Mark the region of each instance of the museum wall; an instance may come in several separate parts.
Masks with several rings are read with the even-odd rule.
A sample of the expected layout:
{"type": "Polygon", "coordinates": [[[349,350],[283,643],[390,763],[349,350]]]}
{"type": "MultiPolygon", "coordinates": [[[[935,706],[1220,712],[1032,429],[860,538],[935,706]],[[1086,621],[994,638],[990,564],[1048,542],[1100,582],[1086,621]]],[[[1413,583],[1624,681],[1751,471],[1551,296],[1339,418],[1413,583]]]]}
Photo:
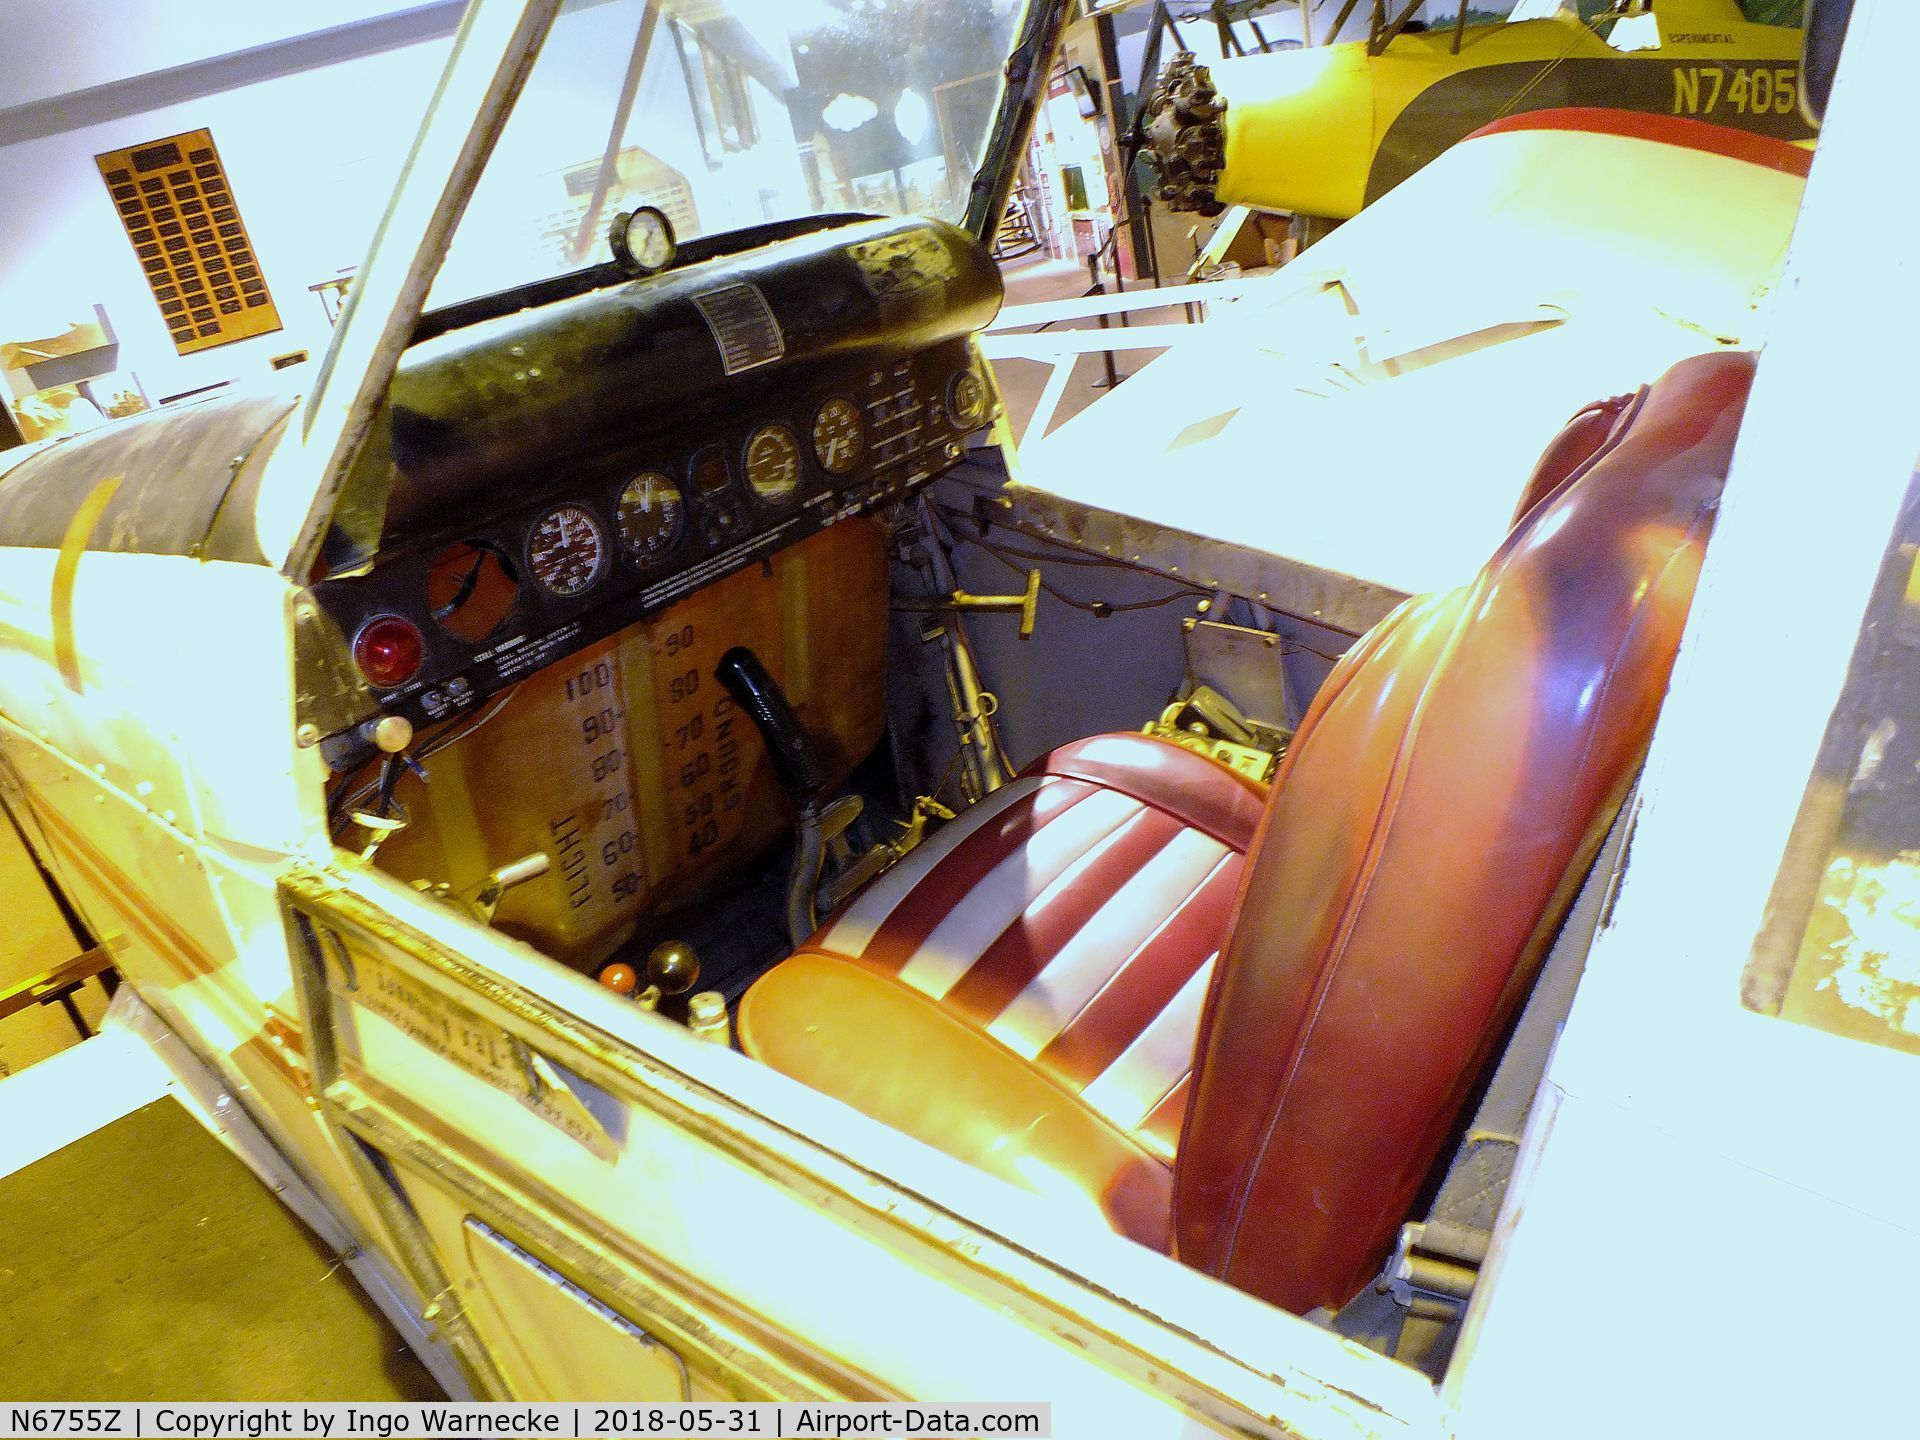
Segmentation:
{"type": "MultiPolygon", "coordinates": [[[[0,94],[34,97],[0,112],[0,194],[7,195],[7,219],[0,231],[0,344],[55,335],[102,307],[119,346],[118,369],[134,371],[149,401],[224,381],[257,379],[270,373],[270,358],[306,348],[317,358],[330,336],[328,315],[309,287],[359,264],[448,50],[459,7],[446,6],[440,35],[368,51],[382,37],[341,33],[304,53],[286,54],[292,9],[185,0],[111,6],[98,1],[81,7],[19,7],[6,48],[0,52],[0,94]],[[187,355],[176,352],[93,157],[101,153],[200,128],[210,128],[284,330],[187,355]],[[57,12],[88,44],[52,32],[57,12]],[[291,68],[316,55],[338,57],[307,68],[291,68]],[[252,48],[231,50],[235,37],[252,48]]],[[[327,18],[403,7],[362,0],[324,8],[327,18]]]]}
{"type": "MultiPolygon", "coordinates": [[[[404,6],[391,0],[340,0],[322,7],[257,7],[230,0],[146,0],[139,6],[89,0],[71,7],[29,7],[11,26],[0,64],[0,188],[8,207],[0,243],[0,404],[38,387],[5,366],[8,346],[61,335],[103,313],[114,343],[113,376],[132,375],[149,403],[226,382],[253,385],[272,375],[272,360],[305,351],[316,364],[331,338],[330,297],[311,290],[359,267],[446,60],[462,7],[458,0],[404,6]],[[210,130],[282,329],[187,354],[177,353],[94,156],[202,128],[210,130]]],[[[553,240],[568,214],[584,211],[579,171],[597,166],[641,9],[636,0],[576,0],[559,22],[448,265],[443,299],[573,266],[553,240]]],[[[761,219],[761,192],[798,183],[795,174],[756,175],[770,163],[754,153],[728,156],[724,175],[704,157],[684,68],[663,25],[633,113],[644,120],[647,154],[623,156],[623,180],[672,187],[708,230],[761,219]]],[[[752,80],[762,115],[784,113],[764,83],[752,80]]],[[[782,171],[794,169],[790,139],[782,171]]]]}

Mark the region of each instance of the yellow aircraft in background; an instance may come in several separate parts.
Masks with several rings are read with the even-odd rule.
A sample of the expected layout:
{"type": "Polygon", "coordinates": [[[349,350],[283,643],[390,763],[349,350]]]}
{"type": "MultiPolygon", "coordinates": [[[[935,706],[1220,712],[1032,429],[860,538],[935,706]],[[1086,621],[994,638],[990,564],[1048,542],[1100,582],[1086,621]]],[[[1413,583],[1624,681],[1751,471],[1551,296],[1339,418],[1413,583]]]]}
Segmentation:
{"type": "MultiPolygon", "coordinates": [[[[1570,4],[1542,17],[1470,26],[1463,0],[1452,27],[1409,28],[1416,4],[1393,16],[1376,0],[1368,39],[1205,62],[1186,52],[1170,61],[1142,110],[1141,131],[1165,204],[1212,215],[1232,204],[1341,221],[1351,217],[1467,135],[1508,116],[1572,107],[1598,107],[1714,123],[1789,142],[1809,140],[1812,133],[1799,104],[1800,29],[1757,19],[1780,8],[1746,0],[1625,0],[1606,15],[1584,19],[1570,4]]],[[[1329,33],[1337,35],[1358,1],[1347,0],[1329,33]]]]}

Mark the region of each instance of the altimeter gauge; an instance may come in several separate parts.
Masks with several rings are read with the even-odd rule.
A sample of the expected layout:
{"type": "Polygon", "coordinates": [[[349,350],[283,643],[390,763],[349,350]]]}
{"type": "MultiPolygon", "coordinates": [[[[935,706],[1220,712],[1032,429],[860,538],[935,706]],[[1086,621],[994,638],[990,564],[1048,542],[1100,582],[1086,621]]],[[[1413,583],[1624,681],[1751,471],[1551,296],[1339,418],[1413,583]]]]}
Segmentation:
{"type": "Polygon", "coordinates": [[[684,518],[684,504],[678,484],[659,471],[649,471],[633,477],[623,489],[617,502],[616,521],[620,539],[628,553],[643,564],[651,564],[670,552],[680,536],[684,518]]]}
{"type": "Polygon", "coordinates": [[[606,565],[607,549],[600,523],[588,510],[577,504],[562,504],[546,512],[533,526],[527,541],[527,568],[539,585],[553,595],[565,598],[582,594],[598,580],[606,565]]]}
{"type": "Polygon", "coordinates": [[[837,476],[849,473],[856,467],[864,451],[865,437],[860,410],[851,400],[836,396],[825,402],[815,414],[811,434],[813,452],[818,463],[829,473],[837,476]]]}
{"type": "Polygon", "coordinates": [[[777,501],[789,496],[797,486],[800,470],[800,447],[792,431],[785,424],[771,423],[757,428],[748,439],[745,451],[745,466],[748,483],[757,497],[766,501],[777,501]]]}

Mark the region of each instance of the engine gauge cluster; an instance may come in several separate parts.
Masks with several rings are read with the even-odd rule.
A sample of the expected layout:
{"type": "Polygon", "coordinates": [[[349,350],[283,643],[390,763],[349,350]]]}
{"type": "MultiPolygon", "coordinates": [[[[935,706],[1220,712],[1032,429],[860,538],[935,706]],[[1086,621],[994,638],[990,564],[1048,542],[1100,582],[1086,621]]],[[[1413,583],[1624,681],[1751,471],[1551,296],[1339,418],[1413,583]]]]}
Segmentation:
{"type": "Polygon", "coordinates": [[[420,724],[444,722],[512,682],[822,529],[905,498],[962,458],[966,438],[992,418],[994,395],[963,337],[920,349],[850,358],[806,376],[801,384],[742,392],[740,405],[727,412],[702,411],[518,471],[471,510],[382,561],[370,574],[320,581],[320,597],[344,636],[386,636],[374,623],[397,616],[418,639],[414,673],[403,680],[371,639],[361,647],[360,672],[381,691],[381,708],[420,724]]]}
{"type": "Polygon", "coordinates": [[[660,576],[689,565],[706,574],[715,554],[729,553],[773,525],[786,531],[800,512],[828,517],[845,507],[871,507],[904,492],[960,456],[959,438],[989,419],[992,395],[963,349],[956,348],[841,376],[837,384],[724,433],[707,427],[676,443],[649,445],[634,462],[574,481],[576,498],[542,507],[522,534],[528,592],[562,601],[580,601],[614,574],[660,576]]]}

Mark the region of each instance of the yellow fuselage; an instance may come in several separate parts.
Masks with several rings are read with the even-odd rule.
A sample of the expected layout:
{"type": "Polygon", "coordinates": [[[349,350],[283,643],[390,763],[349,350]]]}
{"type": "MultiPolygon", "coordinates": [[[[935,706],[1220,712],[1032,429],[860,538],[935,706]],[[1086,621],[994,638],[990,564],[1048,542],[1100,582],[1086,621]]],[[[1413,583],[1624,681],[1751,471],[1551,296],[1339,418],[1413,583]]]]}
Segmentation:
{"type": "Polygon", "coordinates": [[[1801,31],[1744,22],[1730,3],[1663,4],[1658,47],[1624,52],[1572,19],[1547,19],[1465,28],[1457,55],[1450,29],[1399,35],[1377,56],[1361,41],[1228,60],[1211,67],[1214,84],[1226,98],[1224,168],[1214,188],[1220,202],[1345,220],[1473,131],[1506,116],[1559,108],[1608,108],[1698,119],[1795,142],[1812,135],[1797,104],[1801,31]]]}

